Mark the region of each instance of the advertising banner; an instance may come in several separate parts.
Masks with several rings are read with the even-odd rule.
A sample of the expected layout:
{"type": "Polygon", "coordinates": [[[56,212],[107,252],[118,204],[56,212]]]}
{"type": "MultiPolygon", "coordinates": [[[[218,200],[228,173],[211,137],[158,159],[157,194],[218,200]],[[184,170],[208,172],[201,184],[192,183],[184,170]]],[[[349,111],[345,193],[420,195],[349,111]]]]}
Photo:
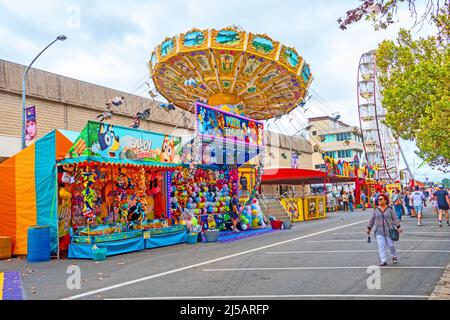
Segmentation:
{"type": "Polygon", "coordinates": [[[26,108],[26,117],[25,122],[26,120],[25,127],[26,132],[25,139],[25,146],[29,146],[34,143],[37,139],[37,131],[36,114],[36,110],[35,106],[31,106],[26,108]]]}
{"type": "Polygon", "coordinates": [[[181,163],[181,155],[182,149],[181,138],[172,136],[118,126],[109,124],[93,122],[90,121],[75,142],[73,147],[69,150],[68,157],[93,156],[108,158],[148,161],[177,164],[181,163]]]}
{"type": "Polygon", "coordinates": [[[197,103],[196,106],[196,110],[198,134],[206,136],[216,137],[233,140],[236,140],[243,143],[252,144],[258,146],[263,146],[264,142],[264,125],[262,122],[241,116],[229,113],[203,104],[197,103]]]}
{"type": "Polygon", "coordinates": [[[291,168],[298,169],[299,167],[299,156],[297,152],[292,152],[291,155],[291,168]]]}

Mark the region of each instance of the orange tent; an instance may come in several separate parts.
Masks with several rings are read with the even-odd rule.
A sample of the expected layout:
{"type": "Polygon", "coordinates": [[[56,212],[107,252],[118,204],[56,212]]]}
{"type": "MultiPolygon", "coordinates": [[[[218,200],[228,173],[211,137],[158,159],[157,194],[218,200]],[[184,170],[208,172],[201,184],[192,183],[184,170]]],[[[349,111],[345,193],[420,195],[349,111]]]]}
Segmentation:
{"type": "Polygon", "coordinates": [[[56,253],[58,249],[57,180],[57,170],[56,161],[63,158],[72,145],[71,137],[75,136],[71,131],[54,130],[36,142],[0,164],[0,184],[2,188],[0,195],[0,236],[8,236],[12,238],[12,254],[27,254],[27,231],[30,226],[37,225],[50,225],[51,233],[51,253],[56,253]]]}

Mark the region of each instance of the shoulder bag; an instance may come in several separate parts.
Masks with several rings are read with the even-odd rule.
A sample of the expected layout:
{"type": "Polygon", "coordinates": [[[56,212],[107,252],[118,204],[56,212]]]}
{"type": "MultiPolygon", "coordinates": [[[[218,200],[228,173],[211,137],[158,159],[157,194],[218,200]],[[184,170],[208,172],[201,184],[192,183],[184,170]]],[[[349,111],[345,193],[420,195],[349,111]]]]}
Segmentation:
{"type": "MultiPolygon", "coordinates": [[[[393,225],[391,229],[391,227],[387,221],[388,220],[384,217],[384,213],[382,213],[382,218],[386,220],[386,223],[389,229],[389,237],[394,241],[398,241],[400,236],[400,235],[397,229],[396,229],[393,225]]],[[[391,217],[392,215],[392,210],[391,212],[391,217]]]]}

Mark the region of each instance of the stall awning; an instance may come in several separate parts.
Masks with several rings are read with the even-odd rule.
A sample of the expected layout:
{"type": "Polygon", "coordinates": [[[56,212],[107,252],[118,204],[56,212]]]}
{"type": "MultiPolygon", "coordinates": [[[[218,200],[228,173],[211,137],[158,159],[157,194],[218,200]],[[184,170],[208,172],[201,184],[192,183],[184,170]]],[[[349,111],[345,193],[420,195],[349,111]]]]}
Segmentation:
{"type": "Polygon", "coordinates": [[[63,160],[58,162],[59,165],[69,164],[92,163],[118,164],[119,165],[131,165],[152,167],[169,168],[173,168],[173,169],[181,167],[181,165],[177,164],[158,162],[142,161],[138,160],[122,159],[109,158],[90,156],[82,156],[84,157],[71,158],[63,160]]]}
{"type": "Polygon", "coordinates": [[[348,182],[354,182],[356,178],[352,178],[341,176],[328,176],[326,172],[321,171],[317,170],[305,169],[283,168],[275,168],[273,169],[265,169],[262,178],[262,184],[269,185],[289,185],[312,184],[332,183],[341,182],[343,183],[348,182]]]}

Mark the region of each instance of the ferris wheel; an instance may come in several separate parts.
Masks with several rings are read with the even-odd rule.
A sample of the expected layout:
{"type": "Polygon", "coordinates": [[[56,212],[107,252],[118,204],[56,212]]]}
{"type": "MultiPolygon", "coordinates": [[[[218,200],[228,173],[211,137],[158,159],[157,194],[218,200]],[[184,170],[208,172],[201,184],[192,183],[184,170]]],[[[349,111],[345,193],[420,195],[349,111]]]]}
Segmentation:
{"type": "Polygon", "coordinates": [[[379,178],[393,182],[399,178],[400,145],[388,127],[384,123],[386,115],[386,111],[382,104],[382,97],[380,93],[380,86],[377,79],[377,68],[375,60],[376,51],[372,50],[363,54],[360,59],[358,68],[357,93],[358,107],[360,126],[363,138],[363,146],[367,163],[371,165],[379,168],[379,178]]]}

